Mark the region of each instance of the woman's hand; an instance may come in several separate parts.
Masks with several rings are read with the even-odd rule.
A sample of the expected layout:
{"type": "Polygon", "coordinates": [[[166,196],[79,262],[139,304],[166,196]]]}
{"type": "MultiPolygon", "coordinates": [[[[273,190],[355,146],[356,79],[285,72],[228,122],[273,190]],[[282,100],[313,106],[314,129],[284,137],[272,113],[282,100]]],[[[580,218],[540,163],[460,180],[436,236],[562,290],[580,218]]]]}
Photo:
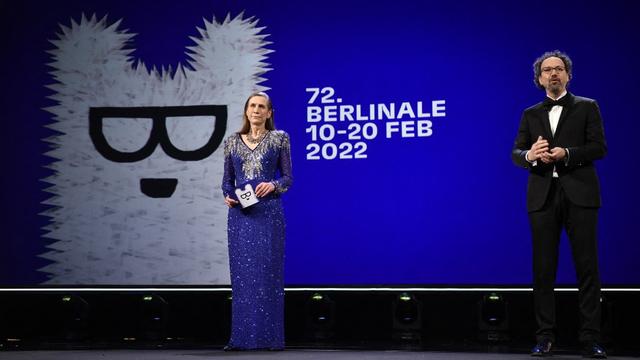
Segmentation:
{"type": "Polygon", "coordinates": [[[225,204],[230,208],[238,204],[238,201],[233,199],[228,196],[226,196],[224,200],[225,204]]]}
{"type": "Polygon", "coordinates": [[[255,192],[257,197],[263,197],[267,195],[275,190],[275,185],[271,182],[262,182],[256,186],[255,192]]]}

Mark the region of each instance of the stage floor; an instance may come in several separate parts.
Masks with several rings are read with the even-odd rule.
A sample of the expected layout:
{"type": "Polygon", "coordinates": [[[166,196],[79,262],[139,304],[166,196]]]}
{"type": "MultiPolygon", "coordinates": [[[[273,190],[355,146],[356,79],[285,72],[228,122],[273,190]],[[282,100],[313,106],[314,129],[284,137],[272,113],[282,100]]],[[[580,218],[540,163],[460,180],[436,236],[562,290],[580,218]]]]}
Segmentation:
{"type": "MultiPolygon", "coordinates": [[[[308,359],[355,360],[381,360],[385,359],[396,360],[456,360],[460,359],[477,360],[499,360],[534,359],[527,354],[483,353],[457,352],[414,351],[398,351],[328,350],[288,350],[277,352],[226,352],[219,350],[64,350],[62,351],[6,351],[0,352],[0,358],[4,360],[94,360],[98,359],[111,360],[193,360],[217,358],[242,359],[289,359],[304,360],[308,359]]],[[[556,360],[569,359],[583,359],[578,354],[557,354],[552,358],[556,360]]],[[[637,359],[637,357],[611,356],[608,359],[637,359]]]]}

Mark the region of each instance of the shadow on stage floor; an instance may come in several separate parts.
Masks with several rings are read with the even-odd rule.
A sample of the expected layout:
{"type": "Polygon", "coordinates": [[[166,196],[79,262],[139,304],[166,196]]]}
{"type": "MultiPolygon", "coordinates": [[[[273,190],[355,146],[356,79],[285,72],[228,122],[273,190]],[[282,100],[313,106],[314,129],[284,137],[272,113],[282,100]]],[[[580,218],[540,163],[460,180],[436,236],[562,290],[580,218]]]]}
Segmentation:
{"type": "MultiPolygon", "coordinates": [[[[207,349],[201,350],[175,350],[158,349],[154,350],[68,350],[53,351],[49,350],[35,351],[9,351],[0,353],[0,357],[4,360],[92,360],[96,359],[137,360],[196,360],[208,358],[255,359],[294,359],[298,360],[315,359],[350,360],[360,359],[373,360],[381,359],[402,360],[425,359],[432,360],[454,360],[459,359],[482,360],[497,360],[528,359],[532,358],[528,354],[518,353],[497,353],[422,351],[394,350],[351,350],[311,349],[288,349],[284,351],[272,352],[227,352],[207,349]]],[[[554,355],[553,359],[580,359],[580,355],[559,353],[554,355]]],[[[630,359],[633,357],[615,356],[610,356],[609,359],[630,359]]]]}

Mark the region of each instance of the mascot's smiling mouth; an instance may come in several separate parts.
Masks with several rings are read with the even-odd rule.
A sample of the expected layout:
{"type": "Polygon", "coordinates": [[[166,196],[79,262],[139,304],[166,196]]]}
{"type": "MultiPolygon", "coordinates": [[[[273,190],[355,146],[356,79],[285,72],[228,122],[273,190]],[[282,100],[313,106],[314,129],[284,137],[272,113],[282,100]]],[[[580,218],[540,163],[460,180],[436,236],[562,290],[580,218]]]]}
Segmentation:
{"type": "Polygon", "coordinates": [[[168,198],[172,196],[175,191],[178,181],[177,179],[173,178],[144,178],[140,180],[140,186],[141,192],[148,196],[152,198],[168,198]]]}
{"type": "MultiPolygon", "coordinates": [[[[148,158],[159,145],[169,157],[182,161],[198,161],[209,157],[218,147],[222,141],[226,130],[227,116],[227,105],[193,105],[192,106],[146,107],[90,107],[89,112],[89,135],[96,149],[104,158],[119,163],[130,163],[148,158]],[[152,127],[146,144],[140,149],[133,151],[122,151],[115,148],[110,145],[103,131],[103,121],[108,118],[145,118],[152,119],[152,127]],[[207,116],[216,120],[214,130],[205,144],[197,149],[189,150],[182,150],[172,144],[168,134],[167,125],[167,118],[178,116],[182,117],[199,116],[207,116]]],[[[140,183],[140,192],[152,198],[170,198],[175,192],[178,180],[174,178],[141,178],[140,183]]]]}

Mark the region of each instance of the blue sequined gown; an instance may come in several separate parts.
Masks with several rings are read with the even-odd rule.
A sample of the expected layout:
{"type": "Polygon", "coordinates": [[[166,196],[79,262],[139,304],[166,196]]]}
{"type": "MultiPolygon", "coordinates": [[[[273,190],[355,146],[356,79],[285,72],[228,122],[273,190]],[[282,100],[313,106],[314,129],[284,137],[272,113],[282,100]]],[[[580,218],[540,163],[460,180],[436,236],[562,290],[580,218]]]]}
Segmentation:
{"type": "Polygon", "coordinates": [[[232,297],[232,328],[229,346],[234,349],[284,349],[284,291],[283,280],[285,221],[280,196],[292,184],[289,135],[283,131],[274,130],[267,133],[260,143],[252,150],[248,147],[237,133],[227,138],[224,145],[225,158],[222,188],[224,195],[235,199],[235,188],[250,182],[254,187],[261,182],[273,182],[276,190],[245,210],[238,204],[228,210],[228,236],[232,297]]]}

